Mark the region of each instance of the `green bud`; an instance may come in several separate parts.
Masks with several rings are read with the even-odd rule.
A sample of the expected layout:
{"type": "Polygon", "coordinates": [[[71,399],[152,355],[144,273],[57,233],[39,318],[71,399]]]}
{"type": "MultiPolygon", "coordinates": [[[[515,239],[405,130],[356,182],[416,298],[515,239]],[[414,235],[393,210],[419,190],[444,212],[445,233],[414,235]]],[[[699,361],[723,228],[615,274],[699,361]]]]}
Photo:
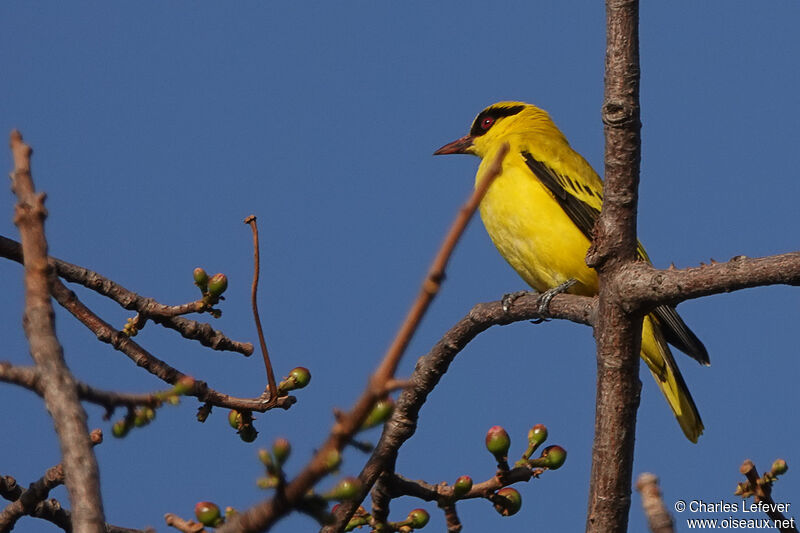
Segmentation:
{"type": "Polygon", "coordinates": [[[472,477],[465,475],[459,477],[456,481],[454,485],[454,494],[457,499],[467,494],[471,489],[473,485],[472,477]]]}
{"type": "Polygon", "coordinates": [[[297,367],[291,370],[288,377],[280,383],[278,388],[280,393],[284,393],[291,390],[304,388],[310,382],[311,376],[309,370],[304,367],[297,367]]]}
{"type": "Polygon", "coordinates": [[[546,465],[550,470],[555,470],[561,467],[565,462],[567,454],[566,450],[560,446],[556,445],[552,445],[545,448],[542,452],[541,458],[546,459],[546,465]]]}
{"type": "Polygon", "coordinates": [[[338,484],[329,492],[324,497],[325,499],[334,500],[350,500],[356,498],[358,495],[362,485],[360,480],[355,477],[347,477],[340,480],[338,484]]]}
{"type": "Polygon", "coordinates": [[[286,439],[281,437],[276,439],[273,444],[272,451],[275,457],[275,459],[278,465],[283,465],[288,458],[291,452],[291,447],[290,442],[286,439]]]}
{"type": "Polygon", "coordinates": [[[541,424],[537,424],[529,430],[528,437],[528,446],[522,457],[522,461],[517,462],[517,467],[521,464],[526,464],[527,461],[535,451],[546,439],[548,435],[547,428],[541,424]]]}
{"type": "Polygon", "coordinates": [[[208,527],[214,527],[220,523],[221,515],[219,507],[215,504],[211,502],[198,502],[194,509],[195,515],[199,522],[208,527]]]}
{"type": "Polygon", "coordinates": [[[268,450],[262,448],[258,450],[258,455],[259,459],[266,468],[271,469],[275,466],[271,455],[268,450]]]}
{"type": "Polygon", "coordinates": [[[536,424],[529,430],[528,437],[528,441],[529,445],[536,446],[540,445],[547,439],[548,433],[546,426],[542,424],[536,424]]]}
{"type": "Polygon", "coordinates": [[[122,438],[128,434],[130,427],[127,422],[123,419],[118,421],[113,424],[112,429],[112,435],[117,438],[122,438]]]}
{"type": "Polygon", "coordinates": [[[326,469],[330,472],[336,470],[340,465],[342,461],[341,455],[339,451],[335,449],[331,449],[324,458],[325,464],[326,469]]]}
{"type": "Polygon", "coordinates": [[[279,477],[272,475],[264,477],[258,478],[256,483],[259,488],[264,489],[270,489],[276,487],[278,483],[279,477]]]}
{"type": "Polygon", "coordinates": [[[373,406],[371,411],[363,423],[361,427],[362,430],[374,427],[384,423],[390,416],[394,407],[394,401],[390,396],[377,401],[373,406]]]}
{"type": "Polygon", "coordinates": [[[135,414],[134,418],[133,423],[135,427],[141,427],[148,424],[152,420],[148,418],[144,409],[140,408],[135,410],[135,414]]]}
{"type": "Polygon", "coordinates": [[[510,437],[504,428],[496,425],[490,428],[486,434],[485,443],[488,450],[497,458],[506,457],[510,446],[510,437]]]}
{"type": "Polygon", "coordinates": [[[229,413],[228,420],[231,427],[238,430],[242,424],[242,415],[236,410],[231,410],[229,413]]]}
{"type": "Polygon", "coordinates": [[[348,532],[365,525],[368,525],[369,521],[368,516],[353,516],[348,523],[344,531],[348,532]]]}
{"type": "Polygon", "coordinates": [[[511,516],[517,513],[521,509],[522,502],[520,493],[515,489],[511,487],[504,487],[496,492],[496,498],[493,500],[495,509],[503,516],[511,516]]]}
{"type": "Polygon", "coordinates": [[[423,509],[419,508],[413,510],[408,514],[407,521],[414,529],[417,529],[425,527],[429,521],[430,517],[429,513],[423,509]]]}
{"type": "Polygon", "coordinates": [[[190,393],[193,391],[195,384],[195,380],[190,376],[184,375],[177,381],[173,387],[172,392],[177,395],[185,395],[190,393]]]}
{"type": "Polygon", "coordinates": [[[228,284],[227,275],[219,273],[211,277],[208,281],[208,294],[212,297],[217,298],[223,294],[227,288],[228,284]]]}
{"type": "Polygon", "coordinates": [[[204,269],[200,267],[196,267],[193,272],[193,277],[195,285],[204,293],[208,290],[208,282],[209,280],[208,275],[204,269]]]}
{"type": "Polygon", "coordinates": [[[781,459],[777,459],[772,465],[771,472],[774,476],[778,476],[783,474],[788,471],[788,466],[785,460],[781,459]]]}

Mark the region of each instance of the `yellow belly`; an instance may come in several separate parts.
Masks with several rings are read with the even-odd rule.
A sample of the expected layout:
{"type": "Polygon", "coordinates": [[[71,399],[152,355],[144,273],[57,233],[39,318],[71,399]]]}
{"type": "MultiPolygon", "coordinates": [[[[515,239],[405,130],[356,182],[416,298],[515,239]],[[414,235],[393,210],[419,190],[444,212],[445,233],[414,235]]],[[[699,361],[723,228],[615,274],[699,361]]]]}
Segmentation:
{"type": "MultiPolygon", "coordinates": [[[[585,258],[590,242],[563,211],[551,194],[527,169],[521,161],[517,164],[507,159],[502,174],[495,180],[480,205],[481,217],[488,233],[500,253],[524,280],[532,287],[540,292],[556,286],[570,279],[575,279],[579,282],[571,288],[569,292],[588,296],[596,294],[598,285],[596,272],[585,265],[585,258]]],[[[479,171],[478,176],[482,176],[483,172],[479,171]]]]}

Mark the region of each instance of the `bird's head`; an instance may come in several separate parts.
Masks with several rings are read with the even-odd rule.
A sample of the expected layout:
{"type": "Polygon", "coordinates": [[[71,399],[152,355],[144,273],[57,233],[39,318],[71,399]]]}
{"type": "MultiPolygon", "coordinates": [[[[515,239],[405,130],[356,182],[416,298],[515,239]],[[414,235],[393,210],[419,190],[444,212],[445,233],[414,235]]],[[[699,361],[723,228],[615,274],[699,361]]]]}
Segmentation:
{"type": "Polygon", "coordinates": [[[460,154],[471,154],[482,158],[493,148],[499,146],[502,141],[509,140],[510,136],[523,134],[536,131],[544,127],[555,127],[546,112],[532,105],[522,102],[506,101],[496,103],[486,108],[477,115],[468,134],[438,149],[433,155],[460,154]]]}

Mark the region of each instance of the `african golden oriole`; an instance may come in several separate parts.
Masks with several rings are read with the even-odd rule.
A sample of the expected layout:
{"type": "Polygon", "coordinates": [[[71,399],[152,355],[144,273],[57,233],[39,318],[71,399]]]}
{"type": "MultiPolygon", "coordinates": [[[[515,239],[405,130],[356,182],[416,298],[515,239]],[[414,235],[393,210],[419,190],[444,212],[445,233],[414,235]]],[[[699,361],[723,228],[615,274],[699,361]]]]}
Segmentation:
{"type": "MultiPolygon", "coordinates": [[[[575,281],[566,291],[579,295],[594,296],[598,291],[598,277],[596,271],[585,264],[585,257],[591,242],[591,233],[602,206],[603,182],[583,157],[571,148],[567,140],[545,111],[524,102],[498,102],[481,111],[473,122],[469,134],[440,148],[435,154],[473,154],[482,159],[476,178],[481,177],[497,151],[506,141],[510,148],[502,162],[502,172],[490,187],[480,206],[481,217],[488,233],[502,256],[531,287],[540,292],[557,287],[570,280],[575,281]]],[[[702,343],[683,321],[672,306],[661,305],[644,318],[641,354],[689,440],[695,443],[704,429],[700,416],[669,348],[668,343],[705,365],[709,364],[708,354],[702,343]]],[[[650,261],[640,244],[637,252],[642,260],[650,261]]]]}

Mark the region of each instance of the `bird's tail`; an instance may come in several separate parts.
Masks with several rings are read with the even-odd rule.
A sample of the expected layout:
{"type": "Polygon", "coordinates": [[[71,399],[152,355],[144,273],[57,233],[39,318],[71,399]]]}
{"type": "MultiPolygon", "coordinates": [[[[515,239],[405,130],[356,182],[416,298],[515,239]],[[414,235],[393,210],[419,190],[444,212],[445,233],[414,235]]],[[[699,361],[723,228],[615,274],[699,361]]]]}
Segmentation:
{"type": "Polygon", "coordinates": [[[643,323],[642,356],[674,413],[684,433],[689,440],[696,443],[704,428],[696,406],[685,383],[659,326],[658,319],[650,315],[645,318],[643,323]]]}

